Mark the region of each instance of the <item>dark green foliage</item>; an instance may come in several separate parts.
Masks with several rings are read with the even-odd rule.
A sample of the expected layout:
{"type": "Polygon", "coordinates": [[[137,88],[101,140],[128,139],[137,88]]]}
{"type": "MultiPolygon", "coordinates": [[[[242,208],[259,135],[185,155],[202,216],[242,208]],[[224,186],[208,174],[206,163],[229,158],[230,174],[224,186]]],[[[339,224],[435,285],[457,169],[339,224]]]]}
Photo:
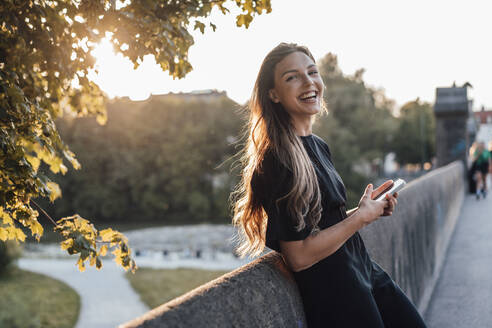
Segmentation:
{"type": "Polygon", "coordinates": [[[435,155],[435,119],[432,106],[428,103],[422,102],[418,99],[407,103],[400,109],[400,114],[398,132],[395,136],[393,143],[393,148],[396,154],[396,158],[399,163],[404,164],[410,163],[413,164],[418,163],[423,164],[426,162],[430,162],[435,155]]]}
{"type": "Polygon", "coordinates": [[[227,202],[229,194],[235,182],[230,172],[231,158],[235,151],[232,141],[238,136],[241,124],[237,110],[239,106],[224,95],[214,92],[210,95],[187,98],[183,95],[154,96],[142,103],[121,99],[108,104],[108,123],[103,127],[91,118],[66,118],[57,122],[63,138],[77,154],[83,165],[81,170],[69,172],[62,177],[55,177],[63,191],[63,197],[55,202],[50,208],[51,213],[57,217],[67,215],[76,210],[84,217],[93,218],[95,222],[108,221],[158,221],[165,223],[229,222],[227,202]]]}
{"type": "Polygon", "coordinates": [[[10,267],[13,261],[20,256],[20,246],[15,243],[16,242],[8,241],[6,242],[0,241],[0,276],[6,272],[10,267]]]}

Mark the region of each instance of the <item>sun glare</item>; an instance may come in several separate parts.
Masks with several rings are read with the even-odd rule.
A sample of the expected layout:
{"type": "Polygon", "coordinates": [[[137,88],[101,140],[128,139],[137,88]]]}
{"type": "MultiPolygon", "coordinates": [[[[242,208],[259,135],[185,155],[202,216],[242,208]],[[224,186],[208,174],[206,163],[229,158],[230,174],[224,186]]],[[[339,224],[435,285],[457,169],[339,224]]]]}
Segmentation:
{"type": "Polygon", "coordinates": [[[135,70],[130,60],[126,58],[121,54],[115,54],[111,43],[109,40],[110,36],[106,36],[94,49],[91,53],[96,59],[95,69],[89,74],[89,78],[97,84],[110,97],[120,97],[127,96],[134,100],[142,100],[147,99],[155,88],[156,81],[162,80],[162,73],[156,63],[153,56],[145,56],[141,65],[135,70]]]}

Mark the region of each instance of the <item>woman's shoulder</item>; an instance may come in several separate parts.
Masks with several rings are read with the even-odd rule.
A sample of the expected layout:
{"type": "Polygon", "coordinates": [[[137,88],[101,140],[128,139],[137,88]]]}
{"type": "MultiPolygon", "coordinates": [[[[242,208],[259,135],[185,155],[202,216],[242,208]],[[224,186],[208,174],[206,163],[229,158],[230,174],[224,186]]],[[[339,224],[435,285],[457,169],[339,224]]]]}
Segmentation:
{"type": "Polygon", "coordinates": [[[265,206],[271,201],[280,197],[288,193],[292,184],[292,174],[280,161],[275,155],[270,153],[265,155],[264,158],[254,171],[250,183],[252,190],[259,198],[265,206]]]}
{"type": "Polygon", "coordinates": [[[290,171],[280,160],[275,154],[274,152],[269,150],[265,154],[258,164],[253,174],[252,179],[252,183],[259,183],[263,185],[276,184],[280,182],[285,182],[285,179],[290,175],[290,171]]]}
{"type": "Polygon", "coordinates": [[[318,135],[312,134],[313,141],[325,151],[327,155],[331,158],[331,152],[329,147],[327,143],[320,137],[318,135]]]}
{"type": "Polygon", "coordinates": [[[281,161],[276,153],[272,150],[267,150],[260,162],[258,164],[257,170],[260,172],[264,172],[268,174],[273,174],[283,172],[287,170],[288,170],[287,166],[281,161]]]}

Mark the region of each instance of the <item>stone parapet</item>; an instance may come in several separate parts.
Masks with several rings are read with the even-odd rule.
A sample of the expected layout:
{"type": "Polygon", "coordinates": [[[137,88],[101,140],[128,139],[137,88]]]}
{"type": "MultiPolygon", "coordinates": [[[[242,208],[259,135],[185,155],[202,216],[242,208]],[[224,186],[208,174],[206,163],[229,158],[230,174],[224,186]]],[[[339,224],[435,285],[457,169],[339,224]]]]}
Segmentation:
{"type": "Polygon", "coordinates": [[[421,314],[425,311],[442,266],[448,244],[461,210],[465,195],[465,170],[461,161],[457,161],[433,171],[409,183],[399,194],[397,208],[391,217],[385,217],[381,218],[361,231],[365,244],[372,258],[384,268],[417,306],[421,314]]]}

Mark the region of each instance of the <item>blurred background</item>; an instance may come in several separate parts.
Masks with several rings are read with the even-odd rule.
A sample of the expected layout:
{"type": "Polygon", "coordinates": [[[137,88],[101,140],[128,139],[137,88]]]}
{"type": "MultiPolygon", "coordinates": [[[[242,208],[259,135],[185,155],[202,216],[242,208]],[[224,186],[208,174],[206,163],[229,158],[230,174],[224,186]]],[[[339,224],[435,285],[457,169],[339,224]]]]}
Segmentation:
{"type": "MultiPolygon", "coordinates": [[[[78,272],[74,261],[59,248],[60,236],[47,228],[40,243],[31,238],[23,245],[0,242],[0,268],[18,267],[48,275],[66,284],[59,288],[67,316],[66,321],[53,323],[40,317],[22,317],[21,312],[27,309],[22,300],[5,299],[5,292],[13,295],[26,287],[16,280],[11,288],[6,277],[22,277],[24,271],[13,269],[0,280],[0,327],[107,327],[123,322],[251,260],[238,258],[234,252],[235,232],[231,225],[230,194],[239,179],[238,153],[244,141],[246,105],[263,57],[280,42],[294,42],[308,46],[315,56],[326,88],[325,97],[329,114],[317,118],[313,132],[325,140],[330,147],[335,165],[347,188],[348,208],[355,207],[367,183],[379,184],[387,179],[401,177],[408,182],[425,174],[435,167],[435,122],[433,108],[436,87],[467,86],[474,112],[469,121],[472,140],[492,140],[491,48],[488,33],[488,5],[480,1],[416,1],[405,3],[390,1],[289,1],[271,1],[272,13],[255,17],[248,30],[237,28],[232,15],[223,15],[215,9],[210,16],[218,30],[202,34],[197,30],[190,31],[196,43],[190,48],[189,59],[194,68],[184,79],[174,80],[156,64],[152,55],[145,56],[136,71],[129,59],[113,52],[108,33],[92,51],[96,64],[88,77],[103,90],[106,98],[107,122],[103,125],[94,117],[80,117],[67,110],[55,122],[62,139],[75,154],[82,167],[78,170],[69,169],[64,175],[51,173],[48,165],[42,164],[38,170],[60,185],[62,197],[52,203],[46,198],[36,200],[50,216],[57,219],[77,213],[90,220],[99,230],[109,227],[125,232],[140,270],[135,274],[126,274],[108,261],[100,273],[91,268],[83,273],[78,272]],[[2,301],[18,304],[14,313],[2,301]],[[124,294],[112,294],[116,289],[124,294]],[[90,306],[99,303],[99,309],[90,306]]],[[[55,314],[47,309],[51,317],[63,318],[64,314],[55,314]]],[[[130,3],[117,1],[119,8],[130,3]]],[[[35,284],[48,286],[48,281],[35,284]]]]}

